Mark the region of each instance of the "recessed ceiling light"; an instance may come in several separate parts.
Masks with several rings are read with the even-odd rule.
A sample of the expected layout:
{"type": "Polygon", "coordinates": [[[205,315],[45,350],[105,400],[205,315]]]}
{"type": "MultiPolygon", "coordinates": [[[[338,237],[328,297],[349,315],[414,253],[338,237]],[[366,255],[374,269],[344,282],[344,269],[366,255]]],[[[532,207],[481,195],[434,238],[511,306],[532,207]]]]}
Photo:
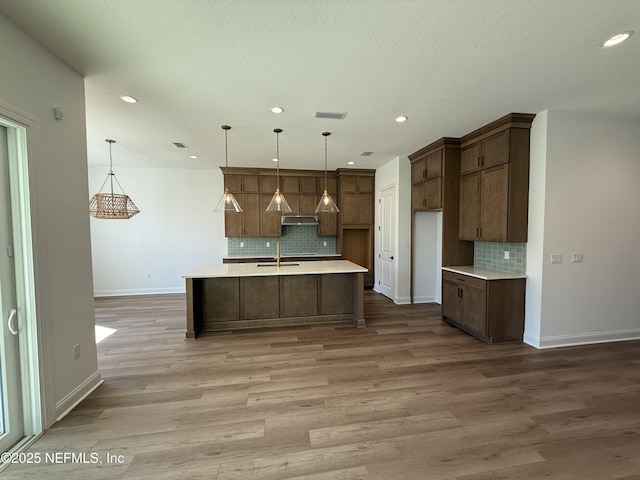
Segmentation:
{"type": "Polygon", "coordinates": [[[352,161],[349,161],[348,164],[350,165],[352,165],[356,162],[352,161]]]}
{"type": "Polygon", "coordinates": [[[193,159],[197,159],[199,157],[196,155],[190,155],[189,158],[193,159]]]}
{"type": "Polygon", "coordinates": [[[275,106],[271,108],[271,111],[274,113],[283,113],[284,111],[283,107],[275,106]]]}
{"type": "Polygon", "coordinates": [[[607,47],[609,47],[617,45],[623,42],[629,38],[634,32],[631,30],[627,31],[621,32],[613,36],[607,40],[602,44],[602,46],[607,47]]]}
{"type": "Polygon", "coordinates": [[[124,102],[129,103],[137,103],[138,101],[135,97],[127,95],[124,95],[120,97],[124,102]]]}
{"type": "Polygon", "coordinates": [[[396,118],[395,120],[397,123],[401,123],[407,121],[408,117],[403,115],[396,118]]]}

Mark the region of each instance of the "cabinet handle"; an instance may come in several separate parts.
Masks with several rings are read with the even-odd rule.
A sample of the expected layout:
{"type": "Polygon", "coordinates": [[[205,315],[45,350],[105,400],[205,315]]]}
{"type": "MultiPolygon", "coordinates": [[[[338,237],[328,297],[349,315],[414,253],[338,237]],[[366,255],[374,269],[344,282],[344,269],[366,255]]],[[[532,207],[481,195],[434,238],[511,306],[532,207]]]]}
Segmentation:
{"type": "Polygon", "coordinates": [[[464,291],[463,289],[460,289],[460,298],[463,299],[463,295],[464,291]]]}
{"type": "Polygon", "coordinates": [[[484,164],[484,155],[481,155],[480,158],[480,166],[483,166],[484,164]]]}
{"type": "Polygon", "coordinates": [[[482,238],[482,227],[479,227],[479,234],[478,238],[482,238]]]}
{"type": "Polygon", "coordinates": [[[479,155],[477,158],[477,165],[478,167],[481,166],[481,158],[479,155]]]}
{"type": "Polygon", "coordinates": [[[480,229],[478,226],[476,229],[476,238],[480,238],[480,229]]]}

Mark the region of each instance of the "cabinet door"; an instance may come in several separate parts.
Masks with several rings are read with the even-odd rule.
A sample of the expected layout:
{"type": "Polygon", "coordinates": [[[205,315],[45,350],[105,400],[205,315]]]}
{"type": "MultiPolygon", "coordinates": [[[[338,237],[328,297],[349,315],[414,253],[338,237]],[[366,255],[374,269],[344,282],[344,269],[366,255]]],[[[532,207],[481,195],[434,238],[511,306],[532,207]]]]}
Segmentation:
{"type": "Polygon", "coordinates": [[[225,186],[235,195],[239,195],[242,191],[242,175],[230,174],[224,176],[225,186]]]}
{"type": "Polygon", "coordinates": [[[467,286],[461,286],[461,295],[463,307],[463,316],[462,323],[471,330],[483,336],[486,334],[487,316],[487,311],[486,306],[487,298],[486,291],[480,289],[467,286]]]}
{"type": "Polygon", "coordinates": [[[340,206],[339,204],[340,211],[340,224],[357,224],[358,208],[358,194],[352,193],[348,193],[346,194],[340,194],[340,206]]]}
{"type": "Polygon", "coordinates": [[[360,193],[357,198],[357,223],[359,224],[368,225],[373,224],[373,195],[360,193]]]}
{"type": "MultiPolygon", "coordinates": [[[[225,212],[225,237],[243,237],[243,222],[244,212],[225,212]]],[[[245,206],[243,203],[242,195],[238,195],[237,199],[241,207],[244,211],[245,206]]]]}
{"type": "Polygon", "coordinates": [[[351,175],[344,175],[340,177],[340,194],[347,193],[357,193],[358,189],[358,177],[351,175]]]}
{"type": "Polygon", "coordinates": [[[326,213],[322,212],[317,214],[318,218],[317,236],[337,236],[338,231],[337,226],[337,221],[338,213],[326,213]]]}
{"type": "Polygon", "coordinates": [[[466,147],[461,151],[460,172],[461,175],[467,173],[472,172],[480,168],[480,162],[482,150],[481,147],[481,142],[477,142],[473,144],[466,147]]]}
{"type": "Polygon", "coordinates": [[[242,175],[242,193],[259,193],[260,179],[258,175],[242,175]]]}
{"type": "Polygon", "coordinates": [[[280,181],[280,188],[282,193],[287,194],[299,194],[299,177],[295,176],[281,176],[280,181]]]}
{"type": "Polygon", "coordinates": [[[442,175],[442,149],[431,154],[426,157],[426,178],[431,179],[442,175]]]}
{"type": "Polygon", "coordinates": [[[260,232],[259,194],[239,194],[235,196],[244,212],[239,213],[233,212],[225,212],[225,237],[232,237],[259,236],[260,232]]]}
{"type": "Polygon", "coordinates": [[[318,193],[322,194],[326,190],[335,200],[337,196],[337,179],[334,177],[328,177],[326,180],[326,187],[325,184],[325,178],[319,178],[318,185],[318,193]]]}
{"type": "Polygon", "coordinates": [[[427,210],[435,210],[442,209],[442,177],[438,177],[432,179],[425,182],[425,204],[427,210]]]}
{"type": "Polygon", "coordinates": [[[482,141],[482,155],[481,164],[482,168],[486,168],[502,164],[509,162],[509,131],[508,129],[491,136],[482,141]]]}
{"type": "Polygon", "coordinates": [[[318,194],[318,181],[317,177],[313,176],[300,176],[299,179],[299,194],[318,194]]]}
{"type": "Polygon", "coordinates": [[[298,194],[299,200],[299,215],[315,215],[315,210],[320,199],[320,195],[316,194],[298,194]]]}
{"type": "Polygon", "coordinates": [[[426,208],[426,183],[425,181],[412,185],[412,211],[420,211],[426,208]]]}
{"type": "Polygon", "coordinates": [[[251,194],[243,194],[241,206],[243,209],[243,236],[253,236],[257,237],[260,236],[260,194],[249,193],[251,194]]]}
{"type": "Polygon", "coordinates": [[[460,181],[459,226],[459,240],[475,240],[478,238],[480,201],[480,192],[479,188],[480,182],[480,172],[461,176],[460,181]]]}
{"type": "MultiPolygon", "coordinates": [[[[281,216],[281,212],[266,212],[266,209],[272,197],[272,193],[264,193],[260,195],[260,213],[261,217],[260,228],[261,236],[266,237],[277,237],[282,235],[281,216]]],[[[274,179],[274,185],[275,183],[275,177],[274,179]]]]}
{"type": "Polygon", "coordinates": [[[426,179],[426,158],[421,159],[416,161],[412,163],[412,183],[421,182],[426,179]]]}
{"type": "Polygon", "coordinates": [[[460,293],[460,286],[457,284],[445,281],[443,284],[443,294],[442,301],[443,315],[448,318],[458,321],[462,321],[462,315],[460,293]]]}
{"type": "Polygon", "coordinates": [[[358,193],[369,193],[373,194],[374,190],[374,182],[375,178],[372,176],[362,176],[358,178],[358,193]]]}
{"type": "Polygon", "coordinates": [[[509,168],[508,163],[503,165],[482,171],[480,190],[481,203],[480,216],[480,237],[483,241],[494,242],[507,242],[507,235],[509,168]]]}

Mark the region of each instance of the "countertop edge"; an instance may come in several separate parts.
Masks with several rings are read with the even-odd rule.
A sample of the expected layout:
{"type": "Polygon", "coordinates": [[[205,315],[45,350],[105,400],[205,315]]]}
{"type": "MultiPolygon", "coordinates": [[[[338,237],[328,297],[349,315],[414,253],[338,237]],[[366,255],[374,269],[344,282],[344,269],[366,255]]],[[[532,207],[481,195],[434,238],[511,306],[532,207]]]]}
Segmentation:
{"type": "Polygon", "coordinates": [[[349,273],[367,273],[368,269],[347,260],[334,260],[316,261],[305,261],[295,262],[299,265],[291,266],[282,266],[279,268],[273,265],[258,267],[258,263],[238,263],[205,265],[191,272],[182,275],[183,279],[194,278],[229,278],[267,276],[308,275],[315,275],[349,273]]]}
{"type": "Polygon", "coordinates": [[[519,279],[525,279],[527,278],[526,274],[519,274],[494,270],[470,266],[450,266],[446,267],[442,267],[442,270],[463,275],[465,275],[489,281],[494,280],[519,279]]]}

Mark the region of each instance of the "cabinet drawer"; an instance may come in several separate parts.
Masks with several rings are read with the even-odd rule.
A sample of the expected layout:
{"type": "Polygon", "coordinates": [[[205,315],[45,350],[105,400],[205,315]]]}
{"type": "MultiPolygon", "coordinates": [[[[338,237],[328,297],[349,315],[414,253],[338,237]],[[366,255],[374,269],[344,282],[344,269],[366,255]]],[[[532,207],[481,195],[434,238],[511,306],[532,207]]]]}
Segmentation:
{"type": "Polygon", "coordinates": [[[443,277],[443,281],[448,281],[454,283],[461,284],[465,285],[482,290],[486,290],[486,285],[487,281],[485,280],[470,276],[452,272],[446,271],[442,272],[443,277]]]}

